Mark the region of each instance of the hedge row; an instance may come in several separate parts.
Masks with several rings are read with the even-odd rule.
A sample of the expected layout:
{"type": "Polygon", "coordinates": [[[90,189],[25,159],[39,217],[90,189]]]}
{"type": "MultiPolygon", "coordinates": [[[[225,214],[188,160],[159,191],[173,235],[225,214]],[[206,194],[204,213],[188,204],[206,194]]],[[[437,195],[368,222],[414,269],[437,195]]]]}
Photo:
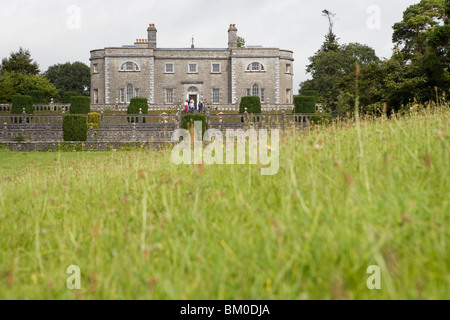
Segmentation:
{"type": "Polygon", "coordinates": [[[46,99],[45,94],[43,91],[35,90],[31,90],[26,93],[26,95],[31,96],[33,101],[33,104],[45,104],[49,102],[47,98],[46,99]]]}
{"type": "Polygon", "coordinates": [[[91,126],[91,124],[93,125],[93,129],[98,130],[100,126],[101,118],[101,117],[100,113],[94,112],[87,114],[87,124],[88,130],[91,126]]]}
{"type": "Polygon", "coordinates": [[[12,99],[12,103],[11,114],[22,114],[23,112],[23,108],[25,108],[25,112],[28,114],[33,114],[34,110],[33,103],[33,99],[31,96],[25,95],[14,95],[12,99]]]}
{"type": "Polygon", "coordinates": [[[261,101],[259,97],[255,96],[246,96],[241,98],[240,106],[239,109],[239,113],[243,114],[244,112],[245,114],[245,110],[247,107],[247,112],[253,114],[260,114],[261,112],[261,101]]]}
{"type": "Polygon", "coordinates": [[[315,105],[317,100],[314,96],[309,96],[301,95],[299,96],[295,96],[294,99],[295,113],[303,113],[301,114],[310,113],[315,113],[316,109],[315,105]]]}
{"type": "Polygon", "coordinates": [[[70,114],[86,114],[90,113],[90,97],[80,96],[72,96],[71,99],[70,114]]]}
{"type": "Polygon", "coordinates": [[[78,93],[74,91],[66,91],[63,95],[63,103],[67,104],[71,103],[71,98],[75,96],[78,96],[78,93]]]}
{"type": "Polygon", "coordinates": [[[63,121],[63,133],[64,141],[87,141],[87,127],[86,116],[82,115],[65,115],[63,121]]]}
{"type": "Polygon", "coordinates": [[[127,110],[127,114],[139,114],[140,109],[142,109],[142,113],[144,114],[148,114],[148,99],[146,98],[132,98],[129,105],[127,110]]]}
{"type": "Polygon", "coordinates": [[[181,126],[182,129],[191,130],[189,129],[194,128],[194,122],[199,121],[203,122],[202,123],[202,136],[205,134],[206,130],[206,116],[203,114],[187,114],[183,116],[181,126]]]}
{"type": "Polygon", "coordinates": [[[319,114],[311,116],[311,123],[317,125],[324,125],[331,124],[332,120],[332,116],[330,115],[322,115],[319,114]]]}

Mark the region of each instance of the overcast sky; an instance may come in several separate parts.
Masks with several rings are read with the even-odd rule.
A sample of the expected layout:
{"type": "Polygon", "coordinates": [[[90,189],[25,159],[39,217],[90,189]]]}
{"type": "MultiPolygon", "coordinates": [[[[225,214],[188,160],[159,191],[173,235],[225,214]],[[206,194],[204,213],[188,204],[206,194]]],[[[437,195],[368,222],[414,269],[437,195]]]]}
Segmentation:
{"type": "Polygon", "coordinates": [[[192,35],[195,39],[195,46],[205,48],[227,48],[227,32],[229,24],[236,24],[239,36],[244,37],[247,45],[259,45],[291,50],[294,52],[294,91],[298,88],[299,83],[309,78],[305,71],[309,57],[315,53],[322,44],[328,29],[328,22],[321,12],[326,9],[336,14],[335,31],[341,43],[358,42],[372,46],[379,57],[390,57],[392,48],[392,25],[402,20],[403,10],[420,0],[203,0],[69,0],[16,0],[12,1],[0,0],[0,58],[7,57],[21,46],[30,50],[33,58],[39,63],[42,73],[52,64],[80,61],[89,65],[90,50],[113,46],[131,45],[136,38],[147,38],[146,30],[149,23],[155,23],[158,30],[158,47],[169,48],[190,47],[192,35]]]}

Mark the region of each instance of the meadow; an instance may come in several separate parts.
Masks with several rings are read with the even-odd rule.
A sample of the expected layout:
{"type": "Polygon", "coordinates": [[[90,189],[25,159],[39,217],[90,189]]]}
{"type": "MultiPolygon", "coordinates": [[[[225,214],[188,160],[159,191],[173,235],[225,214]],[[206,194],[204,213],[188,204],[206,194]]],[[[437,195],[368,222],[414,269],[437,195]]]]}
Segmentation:
{"type": "Polygon", "coordinates": [[[302,132],[288,132],[280,137],[280,171],[275,176],[261,176],[261,165],[174,165],[171,161],[171,149],[159,151],[143,150],[108,152],[44,152],[22,153],[0,150],[0,299],[323,299],[447,299],[450,295],[449,219],[450,215],[450,112],[447,107],[410,113],[400,118],[365,119],[360,124],[350,121],[312,127],[302,132]],[[81,268],[81,290],[69,290],[66,285],[67,267],[75,264],[81,268]],[[373,264],[381,268],[381,290],[369,290],[366,284],[368,277],[367,268],[373,264]]]}

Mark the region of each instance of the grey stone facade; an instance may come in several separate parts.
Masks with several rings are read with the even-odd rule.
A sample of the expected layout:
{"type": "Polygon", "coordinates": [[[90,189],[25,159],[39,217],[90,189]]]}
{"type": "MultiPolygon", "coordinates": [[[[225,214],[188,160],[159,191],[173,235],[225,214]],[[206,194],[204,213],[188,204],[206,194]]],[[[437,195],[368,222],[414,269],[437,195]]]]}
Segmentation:
{"type": "Polygon", "coordinates": [[[180,105],[184,100],[192,98],[204,101],[209,105],[230,105],[239,104],[241,97],[249,95],[259,95],[264,105],[281,105],[292,104],[293,96],[293,52],[276,48],[251,47],[239,48],[237,44],[237,27],[231,24],[228,33],[228,48],[194,48],[166,49],[157,47],[157,30],[152,23],[148,29],[148,39],[138,39],[133,46],[114,47],[91,51],[91,96],[93,104],[127,104],[131,98],[136,96],[148,98],[149,105],[180,105]]]}

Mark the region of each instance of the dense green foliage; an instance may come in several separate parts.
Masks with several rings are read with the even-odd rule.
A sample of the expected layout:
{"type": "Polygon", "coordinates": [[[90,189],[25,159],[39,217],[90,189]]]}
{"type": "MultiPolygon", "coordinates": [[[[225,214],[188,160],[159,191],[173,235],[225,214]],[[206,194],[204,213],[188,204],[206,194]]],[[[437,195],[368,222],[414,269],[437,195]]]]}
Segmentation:
{"type": "Polygon", "coordinates": [[[101,120],[101,116],[100,113],[94,112],[90,112],[92,113],[88,113],[87,119],[87,123],[88,129],[91,127],[91,123],[93,125],[93,129],[98,130],[100,125],[101,120]]]}
{"type": "Polygon", "coordinates": [[[86,141],[87,137],[87,132],[88,128],[87,127],[86,116],[82,115],[77,115],[72,114],[64,116],[63,122],[63,131],[64,141],[86,141]]]}
{"type": "Polygon", "coordinates": [[[90,67],[81,62],[76,62],[72,63],[68,62],[63,64],[57,64],[49,67],[45,74],[51,83],[58,89],[60,94],[58,99],[62,100],[66,103],[64,94],[68,91],[74,91],[79,96],[90,96],[91,74],[90,67]]]}
{"type": "Polygon", "coordinates": [[[22,114],[23,112],[24,107],[25,109],[26,114],[34,114],[33,99],[31,96],[25,95],[16,95],[12,97],[12,103],[11,114],[22,114]]]}
{"type": "Polygon", "coordinates": [[[331,124],[332,120],[332,116],[330,115],[325,115],[318,114],[311,116],[311,123],[315,125],[326,125],[331,124]]]}
{"type": "Polygon", "coordinates": [[[45,76],[39,75],[35,75],[25,74],[14,72],[4,72],[0,79],[0,103],[12,103],[12,96],[19,94],[24,95],[28,92],[32,90],[38,90],[44,92],[46,101],[50,101],[51,98],[55,98],[58,93],[57,89],[53,86],[45,76]]]}
{"type": "Polygon", "coordinates": [[[315,113],[316,109],[315,105],[316,105],[317,98],[313,96],[309,96],[302,95],[298,96],[295,96],[294,99],[295,113],[315,113]]]}
{"type": "Polygon", "coordinates": [[[193,113],[195,114],[187,114],[183,116],[181,126],[182,129],[190,130],[194,128],[194,124],[197,120],[202,122],[202,137],[206,131],[207,127],[206,120],[206,116],[203,114],[197,114],[193,113]]]}
{"type": "Polygon", "coordinates": [[[448,1],[440,0],[423,0],[418,3],[407,8],[404,13],[402,21],[394,25],[393,40],[396,47],[391,58],[379,62],[371,48],[355,44],[339,46],[333,50],[323,50],[324,46],[330,48],[329,44],[323,46],[310,60],[307,70],[313,78],[302,83],[299,92],[303,93],[307,90],[315,89],[319,91],[320,101],[335,115],[344,116],[353,114],[357,95],[360,100],[361,111],[369,110],[372,115],[374,109],[380,110],[379,105],[386,113],[397,112],[416,103],[423,103],[431,101],[437,103],[450,88],[450,74],[448,68],[450,64],[450,27],[448,23],[448,1]]]}
{"type": "Polygon", "coordinates": [[[141,108],[143,114],[148,114],[148,99],[146,98],[132,98],[129,105],[127,110],[127,114],[139,114],[141,108]]]}
{"type": "Polygon", "coordinates": [[[239,113],[245,113],[245,109],[247,109],[247,112],[251,114],[260,114],[261,112],[261,102],[260,97],[254,96],[246,96],[241,98],[240,106],[239,109],[239,113]]]}
{"type": "Polygon", "coordinates": [[[40,73],[39,66],[35,61],[34,63],[30,52],[28,49],[26,50],[21,47],[18,52],[11,52],[10,58],[3,58],[0,68],[0,75],[1,75],[7,72],[12,73],[18,73],[26,75],[37,75],[40,73]]]}
{"type": "Polygon", "coordinates": [[[90,111],[90,97],[78,96],[71,97],[70,113],[73,114],[83,114],[87,115],[90,111]]]}
{"type": "Polygon", "coordinates": [[[31,96],[33,100],[33,104],[45,104],[51,102],[45,97],[45,93],[43,91],[37,90],[31,90],[27,92],[26,95],[31,96]]]}
{"type": "Polygon", "coordinates": [[[72,97],[77,96],[78,96],[77,92],[75,91],[66,91],[65,93],[64,91],[63,98],[63,103],[70,104],[71,102],[72,97]]]}

